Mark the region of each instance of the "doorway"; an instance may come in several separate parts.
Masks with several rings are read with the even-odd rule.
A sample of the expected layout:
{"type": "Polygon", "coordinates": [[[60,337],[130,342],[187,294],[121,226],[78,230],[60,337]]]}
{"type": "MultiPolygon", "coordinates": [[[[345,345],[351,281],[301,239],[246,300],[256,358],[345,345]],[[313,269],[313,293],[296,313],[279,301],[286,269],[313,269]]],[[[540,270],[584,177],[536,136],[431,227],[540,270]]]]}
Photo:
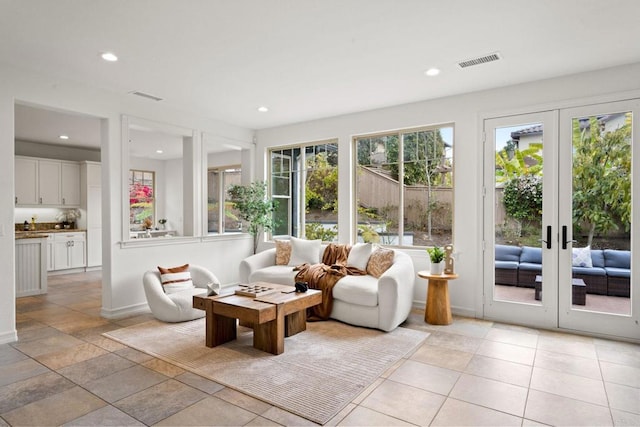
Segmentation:
{"type": "Polygon", "coordinates": [[[484,317],[543,328],[557,328],[634,339],[640,338],[638,320],[637,273],[632,267],[638,261],[638,209],[633,209],[633,200],[640,200],[638,175],[630,172],[640,169],[638,143],[632,139],[638,132],[639,99],[485,119],[484,124],[485,145],[484,202],[484,317]]]}

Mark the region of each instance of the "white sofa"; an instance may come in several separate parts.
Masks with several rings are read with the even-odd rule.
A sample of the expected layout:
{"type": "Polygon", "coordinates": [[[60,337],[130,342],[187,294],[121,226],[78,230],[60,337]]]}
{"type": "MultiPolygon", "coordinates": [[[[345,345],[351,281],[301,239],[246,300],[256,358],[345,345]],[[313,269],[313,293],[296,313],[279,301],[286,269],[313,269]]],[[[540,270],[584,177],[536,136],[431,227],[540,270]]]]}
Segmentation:
{"type": "MultiPolygon", "coordinates": [[[[411,258],[403,252],[395,251],[393,265],[377,279],[372,275],[358,276],[345,276],[338,281],[333,290],[333,306],[331,318],[353,325],[379,329],[385,331],[391,331],[403,322],[408,316],[412,306],[414,289],[414,268],[411,258]]],[[[251,256],[241,261],[239,274],[241,283],[262,282],[268,282],[294,286],[296,273],[292,266],[282,265],[275,265],[276,249],[272,248],[251,256]]],[[[326,245],[322,245],[317,258],[320,263],[326,245]]]]}

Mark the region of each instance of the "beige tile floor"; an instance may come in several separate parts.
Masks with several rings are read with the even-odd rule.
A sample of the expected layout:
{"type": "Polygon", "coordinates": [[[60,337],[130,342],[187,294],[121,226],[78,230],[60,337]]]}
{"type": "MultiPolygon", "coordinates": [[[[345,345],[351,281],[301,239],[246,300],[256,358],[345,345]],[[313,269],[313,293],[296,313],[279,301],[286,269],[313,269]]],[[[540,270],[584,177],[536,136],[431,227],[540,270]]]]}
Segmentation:
{"type": "MultiPolygon", "coordinates": [[[[423,323],[423,312],[415,311],[404,326],[431,332],[423,346],[394,366],[337,415],[329,424],[349,426],[397,425],[441,426],[450,425],[621,425],[640,426],[640,346],[632,344],[456,317],[452,325],[436,327],[423,323]]],[[[309,421],[105,338],[101,333],[148,320],[149,314],[112,321],[100,318],[101,277],[99,272],[50,276],[48,295],[17,299],[18,343],[0,345],[0,425],[181,425],[246,425],[251,426],[314,425],[309,421]]]]}

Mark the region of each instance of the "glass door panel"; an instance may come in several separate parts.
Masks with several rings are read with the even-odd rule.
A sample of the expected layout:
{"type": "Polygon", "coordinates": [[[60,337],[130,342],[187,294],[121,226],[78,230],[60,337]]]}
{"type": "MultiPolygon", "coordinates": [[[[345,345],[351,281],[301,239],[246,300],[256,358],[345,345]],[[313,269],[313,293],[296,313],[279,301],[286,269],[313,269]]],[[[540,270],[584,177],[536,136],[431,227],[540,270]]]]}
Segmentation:
{"type": "Polygon", "coordinates": [[[560,198],[560,222],[561,226],[559,284],[560,327],[632,338],[640,336],[638,321],[637,285],[633,283],[637,273],[633,267],[633,260],[637,259],[638,225],[638,210],[631,209],[638,198],[638,175],[631,172],[638,169],[638,147],[632,136],[638,134],[638,101],[630,101],[581,107],[561,111],[560,193],[568,196],[560,198]]]}
{"type": "Polygon", "coordinates": [[[557,115],[553,111],[485,120],[485,158],[487,162],[485,170],[485,265],[494,267],[485,271],[485,316],[500,320],[515,321],[544,327],[556,323],[552,313],[555,309],[556,296],[554,287],[546,285],[553,282],[555,262],[551,252],[556,250],[553,238],[556,221],[555,211],[557,207],[553,182],[556,171],[555,139],[557,115]]]}

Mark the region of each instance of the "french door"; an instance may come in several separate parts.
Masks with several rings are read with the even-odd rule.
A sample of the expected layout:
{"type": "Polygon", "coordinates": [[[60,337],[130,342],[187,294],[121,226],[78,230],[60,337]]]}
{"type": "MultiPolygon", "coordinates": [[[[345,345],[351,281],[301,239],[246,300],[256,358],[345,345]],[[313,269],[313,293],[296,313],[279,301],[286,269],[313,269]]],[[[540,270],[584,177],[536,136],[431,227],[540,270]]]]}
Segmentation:
{"type": "Polygon", "coordinates": [[[545,328],[559,328],[640,340],[639,311],[639,265],[640,209],[634,209],[634,201],[640,200],[640,173],[631,173],[640,170],[640,143],[633,140],[639,134],[640,100],[617,102],[487,119],[484,123],[485,144],[484,205],[484,317],[493,319],[545,328]]]}

